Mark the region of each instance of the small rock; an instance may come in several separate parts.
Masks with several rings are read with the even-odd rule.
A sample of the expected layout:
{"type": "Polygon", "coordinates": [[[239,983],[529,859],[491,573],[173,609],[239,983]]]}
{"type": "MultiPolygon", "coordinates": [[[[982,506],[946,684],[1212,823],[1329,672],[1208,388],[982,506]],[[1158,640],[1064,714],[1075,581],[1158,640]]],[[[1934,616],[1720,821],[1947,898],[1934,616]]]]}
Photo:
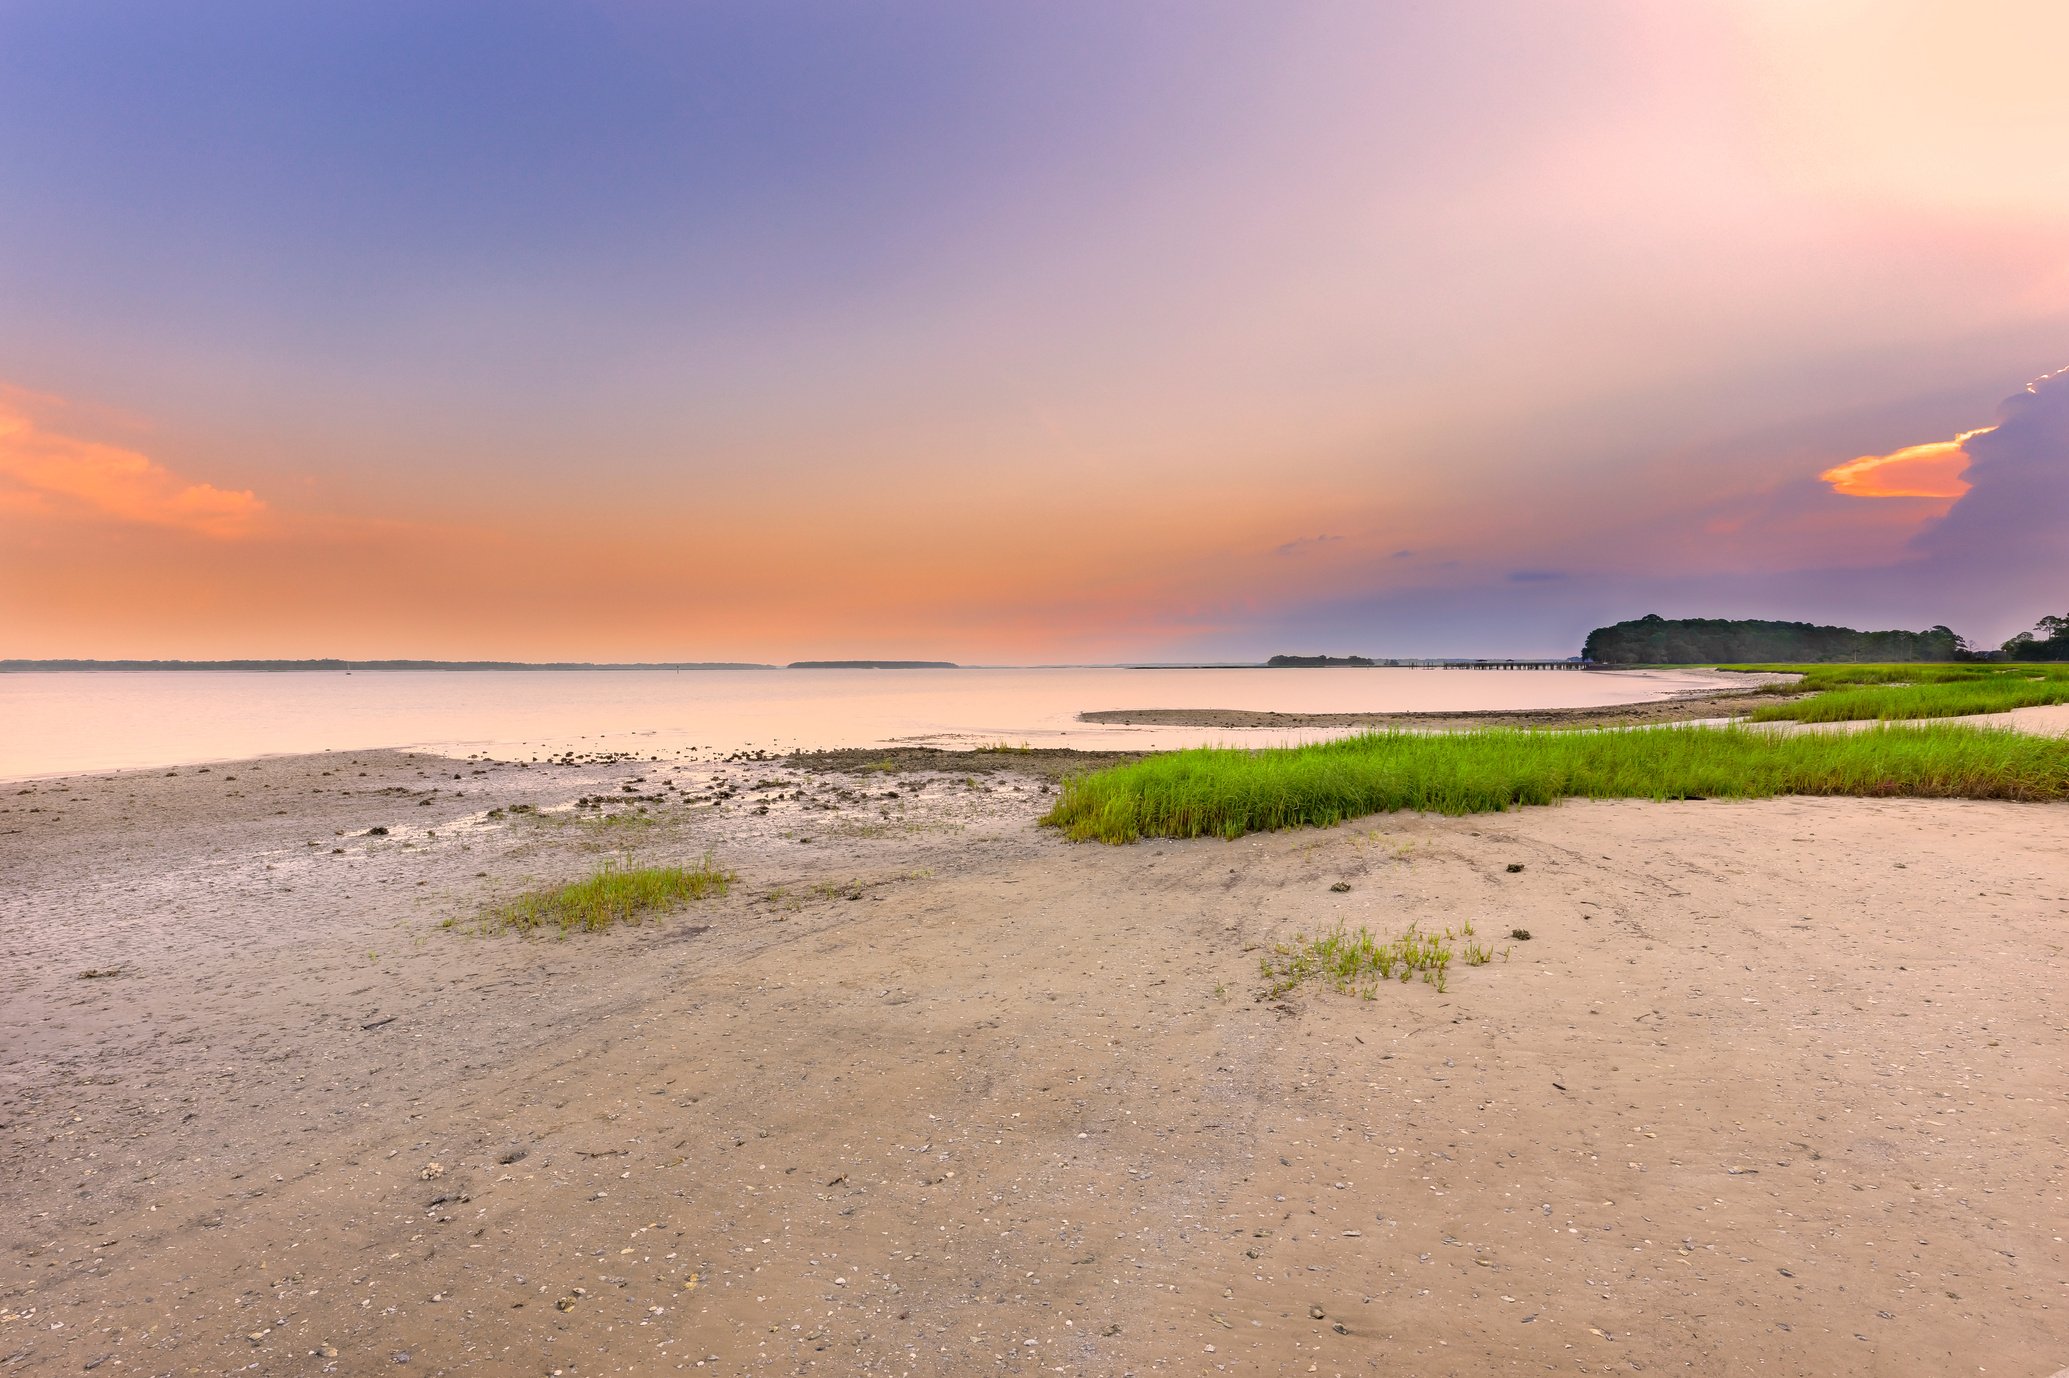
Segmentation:
{"type": "Polygon", "coordinates": [[[1330,886],[1331,891],[1337,893],[1348,893],[1352,888],[1348,882],[1339,880],[1330,886]]]}
{"type": "Polygon", "coordinates": [[[1530,930],[1523,928],[1516,928],[1511,930],[1511,939],[1518,941],[1530,941],[1532,936],[1530,930]]]}
{"type": "Polygon", "coordinates": [[[426,1164],[420,1172],[421,1179],[426,1181],[435,1180],[443,1176],[445,1172],[445,1166],[441,1163],[435,1161],[426,1164]]]}
{"type": "Polygon", "coordinates": [[[1325,1312],[1323,1306],[1317,1305],[1311,1305],[1308,1309],[1311,1318],[1319,1320],[1325,1318],[1325,1312]]]}

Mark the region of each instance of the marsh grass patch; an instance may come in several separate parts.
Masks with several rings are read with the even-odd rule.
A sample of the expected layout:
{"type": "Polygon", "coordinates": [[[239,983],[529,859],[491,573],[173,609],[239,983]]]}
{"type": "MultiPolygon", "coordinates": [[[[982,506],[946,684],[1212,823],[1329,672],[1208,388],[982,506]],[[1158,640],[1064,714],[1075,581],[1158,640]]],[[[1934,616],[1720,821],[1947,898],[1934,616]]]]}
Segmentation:
{"type": "MultiPolygon", "coordinates": [[[[587,879],[529,892],[489,908],[476,922],[477,931],[485,933],[513,930],[528,933],[550,928],[563,936],[572,932],[605,930],[619,923],[640,923],[646,918],[707,897],[727,895],[736,876],[716,866],[708,855],[694,867],[674,866],[626,867],[609,862],[587,879]]],[[[445,928],[460,927],[461,921],[448,918],[445,928]]]]}
{"type": "Polygon", "coordinates": [[[1278,998],[1311,981],[1320,981],[1342,993],[1372,1000],[1383,983],[1419,980],[1441,992],[1447,990],[1449,969],[1454,960],[1469,966],[1485,965],[1493,959],[1493,949],[1478,941],[1470,921],[1460,930],[1424,930],[1413,923],[1393,939],[1378,939],[1363,925],[1353,931],[1343,924],[1316,936],[1297,935],[1292,942],[1276,944],[1269,955],[1260,958],[1260,971],[1266,982],[1264,998],[1278,998]]]}
{"type": "Polygon", "coordinates": [[[1949,724],[1883,725],[1847,734],[1765,732],[1736,727],[1662,727],[1583,731],[1500,729],[1454,734],[1377,733],[1302,747],[1261,749],[1207,748],[1173,752],[1070,780],[1042,822],[1075,839],[1127,844],[1147,836],[1233,838],[1250,832],[1336,825],[1353,818],[1402,809],[1461,816],[1576,798],[1677,800],[1763,798],[1784,795],[1955,798],[2043,802],[2069,799],[2069,741],[1949,724]]]}
{"type": "Polygon", "coordinates": [[[1891,721],[1973,716],[2069,702],[2069,665],[2030,662],[1980,663],[1745,665],[1722,668],[1752,671],[1784,671],[1803,675],[1799,683],[1766,687],[1761,694],[1809,695],[1756,708],[1749,717],[1754,722],[1787,721],[1818,723],[1849,721],[1891,721]]]}

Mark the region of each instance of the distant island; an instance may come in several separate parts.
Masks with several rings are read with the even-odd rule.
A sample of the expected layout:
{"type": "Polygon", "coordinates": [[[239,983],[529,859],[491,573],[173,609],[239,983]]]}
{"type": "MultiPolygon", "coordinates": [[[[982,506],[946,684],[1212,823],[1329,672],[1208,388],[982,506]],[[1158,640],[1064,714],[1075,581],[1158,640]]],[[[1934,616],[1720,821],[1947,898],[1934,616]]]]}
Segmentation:
{"type": "Polygon", "coordinates": [[[0,659],[0,672],[57,671],[233,671],[270,673],[384,671],[546,671],[709,670],[774,669],[774,665],[733,662],[626,663],[399,660],[354,661],[338,659],[281,660],[174,660],[0,659]]]}
{"type": "Polygon", "coordinates": [[[1963,640],[1945,625],[1921,631],[1869,631],[1785,621],[1714,619],[1668,619],[1652,615],[1592,630],[1583,647],[1588,662],[1607,665],[1790,662],[1941,662],[1975,658],[1963,640]]]}
{"type": "Polygon", "coordinates": [[[1279,654],[1271,657],[1266,663],[1268,668],[1340,666],[1355,667],[1373,667],[1376,661],[1364,656],[1295,655],[1279,654]]]}
{"type": "Polygon", "coordinates": [[[961,668],[957,663],[943,661],[892,660],[828,660],[824,661],[792,661],[787,668],[794,669],[946,669],[961,668]]]}

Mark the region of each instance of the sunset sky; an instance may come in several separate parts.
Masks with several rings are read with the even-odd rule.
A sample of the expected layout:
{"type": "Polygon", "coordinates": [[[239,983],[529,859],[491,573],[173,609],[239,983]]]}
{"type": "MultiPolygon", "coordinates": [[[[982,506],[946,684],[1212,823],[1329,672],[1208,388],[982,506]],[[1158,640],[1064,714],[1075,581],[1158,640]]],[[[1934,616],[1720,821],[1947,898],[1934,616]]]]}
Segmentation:
{"type": "Polygon", "coordinates": [[[1958,631],[1991,644],[2069,605],[2069,372],[2069,249],[2069,5],[1887,0],[901,4],[382,2],[325,5],[17,0],[0,5],[0,656],[389,656],[655,660],[894,656],[1021,662],[1251,656],[1292,649],[1400,655],[1573,653],[1590,626],[1640,614],[1780,617],[1958,631]]]}

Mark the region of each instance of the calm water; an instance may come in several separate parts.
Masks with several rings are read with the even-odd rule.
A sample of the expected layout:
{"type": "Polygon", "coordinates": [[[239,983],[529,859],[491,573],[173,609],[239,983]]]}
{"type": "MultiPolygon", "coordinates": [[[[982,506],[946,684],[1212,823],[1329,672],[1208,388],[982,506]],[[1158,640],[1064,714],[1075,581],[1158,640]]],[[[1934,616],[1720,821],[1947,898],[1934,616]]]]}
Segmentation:
{"type": "Polygon", "coordinates": [[[1229,708],[1294,712],[1392,711],[1584,706],[1640,701],[1717,681],[1696,674],[1335,668],[1269,670],[998,669],[994,670],[254,673],[190,672],[0,674],[0,779],[326,750],[402,746],[520,758],[569,750],[619,750],[670,757],[738,750],[906,744],[963,747],[988,743],[1146,748],[1224,742],[1272,744],[1293,738],[1280,730],[1115,727],[1074,722],[1079,711],[1155,707],[1229,708]]]}

